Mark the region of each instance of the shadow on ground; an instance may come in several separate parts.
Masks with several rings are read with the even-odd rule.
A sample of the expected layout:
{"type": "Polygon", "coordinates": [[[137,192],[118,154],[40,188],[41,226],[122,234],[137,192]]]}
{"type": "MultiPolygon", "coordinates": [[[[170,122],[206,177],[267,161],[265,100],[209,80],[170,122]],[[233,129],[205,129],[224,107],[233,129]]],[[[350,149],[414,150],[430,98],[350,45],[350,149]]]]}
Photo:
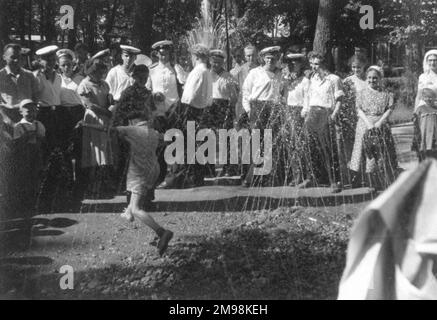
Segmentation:
{"type": "Polygon", "coordinates": [[[40,236],[58,236],[65,233],[60,229],[69,227],[78,223],[76,220],[65,218],[58,218],[50,219],[33,217],[29,219],[17,219],[2,221],[0,221],[0,257],[1,257],[8,252],[15,251],[21,251],[29,249],[32,238],[40,236]]]}
{"type": "Polygon", "coordinates": [[[60,274],[48,274],[29,280],[28,289],[18,292],[27,298],[43,299],[47,298],[60,299],[223,299],[336,299],[338,285],[344,266],[347,237],[349,226],[327,222],[308,222],[308,218],[296,212],[284,211],[277,215],[261,216],[255,220],[211,236],[191,236],[174,243],[163,258],[139,255],[121,264],[74,273],[75,285],[74,290],[61,291],[58,286],[45,286],[49,284],[59,284],[60,274]]]}

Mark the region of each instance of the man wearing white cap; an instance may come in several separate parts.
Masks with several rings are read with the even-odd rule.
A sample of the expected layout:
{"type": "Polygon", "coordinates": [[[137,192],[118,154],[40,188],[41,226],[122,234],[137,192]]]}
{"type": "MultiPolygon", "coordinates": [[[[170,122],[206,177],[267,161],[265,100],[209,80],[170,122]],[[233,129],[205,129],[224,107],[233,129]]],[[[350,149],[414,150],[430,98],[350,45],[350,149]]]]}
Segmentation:
{"type": "Polygon", "coordinates": [[[122,52],[121,59],[122,57],[122,64],[114,67],[109,71],[106,80],[110,88],[110,93],[113,97],[116,102],[121,98],[121,94],[125,89],[133,84],[133,80],[131,76],[131,68],[136,58],[136,55],[140,53],[141,50],[131,46],[125,45],[119,45],[122,52]]]}
{"type": "Polygon", "coordinates": [[[4,47],[3,54],[3,58],[6,63],[6,66],[0,70],[0,112],[2,113],[4,121],[9,123],[11,125],[21,119],[19,108],[20,103],[25,99],[31,99],[36,100],[38,88],[38,84],[34,76],[30,71],[23,69],[20,62],[21,48],[19,44],[8,44],[4,47]]]}
{"type": "Polygon", "coordinates": [[[56,53],[59,48],[55,45],[51,45],[40,49],[36,51],[41,69],[35,71],[34,74],[38,82],[39,89],[38,92],[38,104],[39,102],[38,119],[45,125],[47,132],[47,139],[49,150],[61,144],[63,138],[58,134],[61,125],[58,120],[58,115],[63,112],[60,108],[61,104],[61,89],[62,81],[61,77],[54,69],[56,62],[56,53]]]}
{"type": "MultiPolygon", "coordinates": [[[[242,91],[242,102],[243,108],[249,116],[251,129],[273,129],[273,135],[277,133],[273,127],[276,124],[271,121],[279,111],[282,98],[283,83],[282,78],[282,72],[277,66],[282,49],[278,46],[264,48],[260,53],[260,55],[264,61],[264,65],[255,68],[250,71],[244,83],[242,91]]],[[[242,184],[246,186],[250,184],[252,179],[251,174],[253,165],[242,184]]],[[[276,167],[274,163],[272,167],[276,167]]],[[[273,136],[273,139],[277,138],[273,136]]]]}
{"type": "Polygon", "coordinates": [[[239,99],[236,106],[236,117],[239,118],[244,110],[242,107],[242,90],[244,82],[248,75],[251,70],[259,66],[257,49],[253,45],[249,45],[244,48],[244,56],[246,63],[241,66],[234,76],[235,79],[237,80],[240,92],[239,99]]]}
{"type": "MultiPolygon", "coordinates": [[[[186,136],[187,130],[187,121],[193,121],[198,128],[201,124],[204,109],[212,105],[212,77],[210,72],[207,67],[209,55],[209,49],[202,44],[196,44],[191,49],[192,58],[194,67],[187,79],[181,100],[181,104],[171,112],[169,122],[174,124],[175,128],[182,130],[186,136]]],[[[193,187],[203,185],[205,173],[205,166],[197,164],[192,165],[188,164],[182,165],[173,165],[169,174],[159,188],[170,188],[175,186],[182,187],[193,187]]],[[[187,163],[187,157],[184,162],[187,163]]]]}
{"type": "Polygon", "coordinates": [[[182,95],[182,85],[185,83],[187,75],[181,66],[177,64],[173,65],[171,62],[171,58],[173,47],[173,42],[166,40],[153,44],[152,49],[156,51],[159,60],[157,64],[150,67],[150,75],[146,87],[154,93],[162,93],[165,98],[164,107],[162,111],[164,112],[168,111],[171,106],[178,101],[182,95]]]}
{"type": "MultiPolygon", "coordinates": [[[[205,109],[204,117],[205,121],[204,125],[209,128],[216,130],[223,129],[232,129],[235,116],[235,105],[238,98],[237,83],[230,73],[224,69],[224,66],[226,55],[223,50],[216,49],[210,51],[210,58],[211,72],[213,83],[213,89],[212,93],[213,101],[212,106],[205,109]]],[[[222,175],[227,175],[231,173],[229,172],[230,166],[228,165],[223,168],[222,175]]],[[[228,151],[228,159],[230,155],[228,151]]]]}

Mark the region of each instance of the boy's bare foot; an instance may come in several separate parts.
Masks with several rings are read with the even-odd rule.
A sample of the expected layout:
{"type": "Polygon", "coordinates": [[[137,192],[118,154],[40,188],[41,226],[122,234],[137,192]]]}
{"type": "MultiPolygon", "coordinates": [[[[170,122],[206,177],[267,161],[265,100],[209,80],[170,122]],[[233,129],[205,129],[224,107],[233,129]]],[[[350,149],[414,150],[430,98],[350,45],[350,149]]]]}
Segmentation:
{"type": "Polygon", "coordinates": [[[158,244],[159,255],[162,256],[163,254],[166,250],[168,246],[169,241],[171,240],[173,236],[173,232],[172,232],[169,230],[165,230],[161,237],[160,238],[158,244]]]}
{"type": "Polygon", "coordinates": [[[130,222],[133,222],[134,221],[134,217],[131,212],[130,207],[126,208],[125,211],[119,216],[125,219],[130,222]]]}

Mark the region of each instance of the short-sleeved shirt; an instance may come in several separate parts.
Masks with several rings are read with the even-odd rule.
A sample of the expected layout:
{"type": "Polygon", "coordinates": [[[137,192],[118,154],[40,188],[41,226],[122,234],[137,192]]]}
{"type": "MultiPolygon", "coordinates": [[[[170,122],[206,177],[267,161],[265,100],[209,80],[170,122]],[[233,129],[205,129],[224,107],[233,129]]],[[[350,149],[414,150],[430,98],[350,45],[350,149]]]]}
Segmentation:
{"type": "Polygon", "coordinates": [[[53,106],[61,106],[61,92],[62,80],[60,75],[53,70],[54,76],[54,80],[52,81],[47,78],[43,71],[38,70],[34,73],[38,83],[38,101],[42,107],[53,106]]]}
{"type": "Polygon", "coordinates": [[[136,193],[142,194],[147,189],[153,188],[158,177],[160,170],[156,154],[156,152],[159,142],[159,133],[145,125],[140,123],[134,126],[122,126],[116,127],[120,137],[124,138],[130,145],[130,157],[127,178],[127,190],[136,193]]]}
{"type": "Polygon", "coordinates": [[[120,100],[117,102],[116,107],[114,114],[114,118],[113,125],[116,126],[125,125],[128,118],[129,113],[136,112],[143,112],[146,118],[150,119],[152,115],[152,112],[156,109],[154,103],[153,99],[152,94],[146,87],[139,86],[138,84],[134,84],[126,89],[122,94],[120,100]]]}
{"type": "Polygon", "coordinates": [[[234,103],[236,102],[237,98],[237,85],[236,81],[229,72],[224,70],[219,74],[215,73],[217,72],[211,71],[213,83],[213,99],[222,99],[229,100],[234,103]]]}
{"type": "Polygon", "coordinates": [[[275,72],[271,72],[266,70],[261,66],[251,70],[248,75],[244,83],[242,91],[243,96],[242,104],[244,109],[248,112],[250,111],[250,102],[255,100],[262,101],[281,102],[281,90],[283,89],[282,74],[280,70],[278,70],[275,72]]]}
{"type": "Polygon", "coordinates": [[[7,66],[0,70],[0,99],[5,103],[10,106],[14,106],[18,107],[21,101],[25,99],[30,99],[36,101],[38,90],[38,83],[33,73],[25,69],[21,68],[19,73],[16,75],[14,75],[7,66]]]}
{"type": "Polygon", "coordinates": [[[79,94],[77,93],[77,89],[80,83],[83,79],[83,77],[79,75],[77,75],[72,78],[68,78],[62,75],[61,76],[62,81],[61,88],[61,105],[69,107],[70,106],[74,106],[81,105],[82,103],[79,94]]]}
{"type": "Polygon", "coordinates": [[[307,91],[309,86],[309,82],[310,82],[308,78],[304,76],[303,76],[291,81],[291,82],[288,88],[287,105],[290,106],[298,106],[303,107],[304,105],[304,100],[306,92],[307,91]]]}
{"type": "Polygon", "coordinates": [[[119,65],[110,69],[107,75],[106,80],[108,84],[110,89],[110,93],[117,102],[120,98],[122,93],[127,87],[131,86],[134,82],[133,78],[129,74],[125,72],[123,66],[119,65]]]}
{"type": "Polygon", "coordinates": [[[187,79],[184,89],[183,95],[180,102],[187,104],[191,106],[199,109],[203,109],[207,107],[212,105],[212,76],[205,63],[200,63],[192,70],[187,79]]]}
{"type": "Polygon", "coordinates": [[[415,109],[423,105],[425,105],[425,103],[421,98],[421,93],[423,89],[427,88],[433,90],[436,94],[437,92],[437,74],[431,70],[428,71],[420,75],[418,81],[418,89],[415,104],[415,109]]]}
{"type": "Polygon", "coordinates": [[[337,76],[333,74],[330,74],[322,78],[317,73],[311,77],[309,87],[307,92],[306,103],[305,107],[308,108],[312,106],[316,106],[325,108],[330,109],[334,108],[336,102],[340,97],[344,96],[341,79],[337,76]]]}
{"type": "Polygon", "coordinates": [[[394,99],[393,94],[381,90],[377,90],[367,87],[357,93],[357,108],[363,111],[365,115],[370,116],[381,116],[388,110],[394,108],[394,99]]]}
{"type": "Polygon", "coordinates": [[[80,97],[81,97],[82,103],[85,107],[89,107],[94,104],[100,107],[105,108],[109,108],[109,87],[107,83],[102,80],[98,83],[94,82],[88,77],[82,80],[78,87],[77,91],[80,97]]]}

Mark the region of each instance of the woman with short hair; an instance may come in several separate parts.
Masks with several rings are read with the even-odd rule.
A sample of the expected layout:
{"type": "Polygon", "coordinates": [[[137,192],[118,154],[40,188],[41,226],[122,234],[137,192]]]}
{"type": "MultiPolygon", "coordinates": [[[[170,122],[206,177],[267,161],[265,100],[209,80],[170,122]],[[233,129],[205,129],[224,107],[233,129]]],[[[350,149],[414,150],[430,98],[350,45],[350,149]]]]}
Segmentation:
{"type": "Polygon", "coordinates": [[[370,186],[379,189],[385,189],[393,182],[397,174],[398,166],[394,142],[390,126],[387,120],[394,108],[394,100],[392,94],[382,89],[381,83],[384,76],[381,68],[377,66],[372,66],[367,69],[366,75],[368,86],[364,89],[358,92],[356,101],[357,105],[358,119],[354,146],[350,163],[349,168],[357,174],[362,171],[362,163],[365,163],[365,170],[370,186]]]}

